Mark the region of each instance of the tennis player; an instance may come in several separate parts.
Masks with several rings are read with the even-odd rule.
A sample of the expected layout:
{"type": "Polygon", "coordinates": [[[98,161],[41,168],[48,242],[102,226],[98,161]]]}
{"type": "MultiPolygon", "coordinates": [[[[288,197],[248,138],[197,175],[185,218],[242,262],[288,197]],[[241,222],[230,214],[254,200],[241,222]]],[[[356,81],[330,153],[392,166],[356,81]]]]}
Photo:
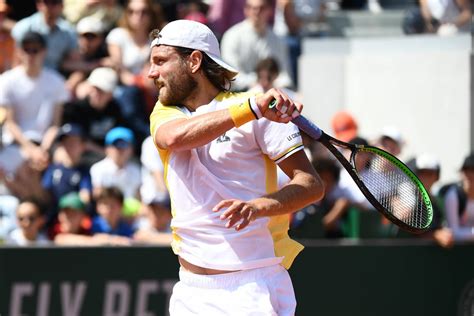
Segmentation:
{"type": "Polygon", "coordinates": [[[170,302],[170,315],[294,315],[296,306],[295,294],[287,270],[303,247],[288,237],[289,214],[321,198],[324,192],[322,182],[305,155],[299,131],[295,125],[287,123],[302,110],[302,105],[291,100],[281,91],[273,90],[258,96],[245,93],[233,93],[228,91],[232,79],[237,75],[237,71],[221,59],[217,38],[207,26],[194,21],[178,20],[166,25],[161,31],[152,32],[150,76],[159,91],[159,99],[150,118],[152,135],[164,165],[165,180],[170,193],[173,218],[172,222],[173,238],[172,247],[180,262],[179,282],[175,285],[170,302]],[[276,164],[292,179],[283,189],[277,190],[276,164]],[[267,107],[274,98],[277,102],[277,112],[267,107]]]}

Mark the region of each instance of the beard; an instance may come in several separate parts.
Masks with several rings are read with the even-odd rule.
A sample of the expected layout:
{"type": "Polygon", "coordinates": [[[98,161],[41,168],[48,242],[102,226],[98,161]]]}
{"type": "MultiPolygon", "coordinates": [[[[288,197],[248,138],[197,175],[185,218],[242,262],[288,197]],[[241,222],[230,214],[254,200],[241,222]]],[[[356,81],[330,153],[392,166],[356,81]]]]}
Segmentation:
{"type": "Polygon", "coordinates": [[[159,101],[164,105],[184,105],[186,100],[191,96],[196,89],[198,84],[196,80],[188,72],[184,65],[176,72],[172,73],[165,82],[156,82],[156,84],[159,88],[159,101]]]}

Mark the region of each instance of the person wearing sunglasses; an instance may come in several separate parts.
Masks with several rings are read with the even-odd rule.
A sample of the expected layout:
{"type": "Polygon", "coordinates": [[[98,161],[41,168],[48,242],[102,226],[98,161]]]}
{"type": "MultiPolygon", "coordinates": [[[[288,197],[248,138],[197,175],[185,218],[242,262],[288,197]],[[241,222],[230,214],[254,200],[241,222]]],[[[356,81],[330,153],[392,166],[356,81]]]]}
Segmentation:
{"type": "Polygon", "coordinates": [[[41,245],[47,244],[50,242],[46,235],[42,230],[46,220],[45,219],[42,207],[40,203],[33,199],[24,199],[18,206],[16,212],[18,227],[9,234],[6,240],[6,244],[22,246],[41,245]]]}
{"type": "Polygon", "coordinates": [[[30,16],[18,21],[12,30],[12,35],[17,43],[20,44],[25,34],[30,31],[34,31],[43,35],[46,39],[48,49],[46,50],[45,66],[49,68],[62,71],[75,71],[78,67],[78,63],[77,38],[75,29],[71,24],[61,17],[63,10],[63,0],[36,0],[37,12],[30,16]]]}
{"type": "Polygon", "coordinates": [[[34,171],[40,172],[48,166],[49,160],[49,151],[55,139],[60,124],[63,103],[69,100],[69,95],[63,78],[56,71],[43,67],[47,53],[47,43],[45,37],[36,32],[29,32],[24,35],[18,51],[19,55],[20,65],[4,73],[0,82],[0,107],[6,108],[6,119],[4,127],[3,140],[4,150],[0,152],[0,161],[8,161],[13,162],[5,172],[14,174],[21,165],[22,161],[26,161],[28,166],[34,171]]]}

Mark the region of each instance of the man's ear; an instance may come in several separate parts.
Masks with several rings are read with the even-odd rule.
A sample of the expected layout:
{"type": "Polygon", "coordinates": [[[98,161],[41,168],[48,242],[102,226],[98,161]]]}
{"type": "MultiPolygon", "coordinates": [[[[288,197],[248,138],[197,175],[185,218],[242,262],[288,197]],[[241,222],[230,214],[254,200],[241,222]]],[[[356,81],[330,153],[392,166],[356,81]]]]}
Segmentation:
{"type": "Polygon", "coordinates": [[[194,50],[188,57],[188,64],[192,73],[196,73],[200,70],[203,58],[204,58],[203,53],[200,51],[194,50]]]}

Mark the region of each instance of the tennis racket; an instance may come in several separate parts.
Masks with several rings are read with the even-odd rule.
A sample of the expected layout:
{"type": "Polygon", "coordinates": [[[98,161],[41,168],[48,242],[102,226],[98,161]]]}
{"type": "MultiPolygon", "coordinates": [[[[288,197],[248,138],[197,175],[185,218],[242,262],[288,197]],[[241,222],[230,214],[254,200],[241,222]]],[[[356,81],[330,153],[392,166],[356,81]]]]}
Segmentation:
{"type": "MultiPolygon", "coordinates": [[[[337,159],[347,171],[367,199],[376,209],[397,226],[412,233],[421,233],[427,230],[432,222],[433,214],[433,209],[428,192],[414,173],[401,161],[389,153],[377,147],[351,144],[336,139],[326,134],[317,126],[302,115],[299,115],[291,121],[313,139],[324,145],[337,159]],[[357,167],[356,160],[363,157],[367,162],[362,166],[357,167]],[[341,153],[341,149],[350,150],[350,158],[348,159],[341,153]]],[[[270,103],[270,108],[274,108],[277,102],[270,103]]]]}

